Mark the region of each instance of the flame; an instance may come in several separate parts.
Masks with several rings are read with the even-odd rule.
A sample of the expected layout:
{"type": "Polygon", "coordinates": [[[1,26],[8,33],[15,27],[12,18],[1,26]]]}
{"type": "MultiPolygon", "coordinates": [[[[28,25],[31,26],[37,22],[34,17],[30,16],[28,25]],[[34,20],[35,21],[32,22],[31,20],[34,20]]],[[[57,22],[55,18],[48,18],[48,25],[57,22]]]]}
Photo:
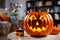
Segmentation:
{"type": "Polygon", "coordinates": [[[19,30],[22,30],[22,28],[19,28],[19,30]]]}
{"type": "Polygon", "coordinates": [[[32,26],[30,26],[31,31],[32,30],[32,26]]]}
{"type": "Polygon", "coordinates": [[[39,28],[37,28],[37,31],[39,32],[43,31],[39,28]]]}
{"type": "Polygon", "coordinates": [[[31,22],[32,21],[32,17],[30,17],[31,22]]]}
{"type": "Polygon", "coordinates": [[[36,25],[39,25],[38,21],[37,23],[36,21],[36,25]]]}
{"type": "Polygon", "coordinates": [[[36,30],[36,28],[34,28],[33,31],[34,33],[36,30]]]}
{"type": "Polygon", "coordinates": [[[41,29],[45,31],[47,29],[45,27],[41,27],[43,28],[41,29]]]}

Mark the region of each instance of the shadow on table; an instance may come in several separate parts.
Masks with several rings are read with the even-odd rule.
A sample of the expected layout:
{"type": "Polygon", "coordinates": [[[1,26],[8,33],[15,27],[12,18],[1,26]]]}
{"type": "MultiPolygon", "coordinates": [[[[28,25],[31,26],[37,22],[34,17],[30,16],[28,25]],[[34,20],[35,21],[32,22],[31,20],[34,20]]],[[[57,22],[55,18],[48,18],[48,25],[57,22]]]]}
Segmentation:
{"type": "Polygon", "coordinates": [[[12,40],[8,38],[3,36],[0,36],[0,40],[12,40]]]}

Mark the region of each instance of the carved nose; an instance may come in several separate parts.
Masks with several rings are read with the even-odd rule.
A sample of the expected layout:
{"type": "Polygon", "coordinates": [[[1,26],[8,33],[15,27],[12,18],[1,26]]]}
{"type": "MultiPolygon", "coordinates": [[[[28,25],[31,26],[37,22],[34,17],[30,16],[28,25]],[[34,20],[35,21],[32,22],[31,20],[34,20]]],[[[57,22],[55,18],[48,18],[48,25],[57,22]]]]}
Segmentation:
{"type": "Polygon", "coordinates": [[[39,25],[39,22],[37,20],[36,25],[39,25]]]}

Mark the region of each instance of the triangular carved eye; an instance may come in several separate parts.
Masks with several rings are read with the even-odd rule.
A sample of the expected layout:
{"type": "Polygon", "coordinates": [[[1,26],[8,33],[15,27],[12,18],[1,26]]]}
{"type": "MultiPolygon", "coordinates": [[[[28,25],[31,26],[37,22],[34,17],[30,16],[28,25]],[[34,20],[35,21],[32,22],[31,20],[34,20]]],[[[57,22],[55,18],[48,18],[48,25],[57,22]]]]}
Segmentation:
{"type": "Polygon", "coordinates": [[[46,20],[48,19],[44,16],[40,16],[39,19],[41,20],[42,19],[46,20]]]}
{"type": "Polygon", "coordinates": [[[32,20],[38,19],[33,15],[31,16],[30,17],[29,19],[32,20]]]}

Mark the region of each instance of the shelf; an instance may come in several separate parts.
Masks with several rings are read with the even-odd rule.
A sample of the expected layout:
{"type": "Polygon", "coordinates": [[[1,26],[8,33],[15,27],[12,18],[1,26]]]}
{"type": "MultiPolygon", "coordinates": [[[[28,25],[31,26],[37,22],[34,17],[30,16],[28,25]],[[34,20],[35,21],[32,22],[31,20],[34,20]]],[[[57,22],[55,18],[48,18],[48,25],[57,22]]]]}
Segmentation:
{"type": "MultiPolygon", "coordinates": [[[[44,10],[47,11],[50,14],[51,14],[54,20],[54,24],[58,25],[58,24],[60,24],[60,20],[55,20],[56,17],[58,16],[55,17],[55,14],[58,14],[59,17],[58,17],[60,19],[59,17],[60,17],[60,3],[58,4],[58,2],[59,0],[34,0],[32,1],[33,0],[27,1],[27,5],[26,5],[26,8],[28,12],[31,12],[32,9],[33,11],[42,11],[43,10],[44,11],[44,10]],[[40,6],[40,2],[42,2],[42,6],[40,6]],[[28,3],[30,3],[30,5],[28,5],[28,3]],[[57,8],[55,8],[56,6],[57,8]],[[51,1],[49,2],[49,1],[51,1]],[[48,4],[48,3],[50,3],[48,4]],[[47,2],[47,3],[46,2],[47,2]],[[49,5],[50,4],[50,5],[49,5]],[[46,5],[47,5],[47,6],[46,5]]],[[[26,12],[27,15],[27,12],[26,12]]]]}
{"type": "Polygon", "coordinates": [[[27,1],[27,3],[36,2],[34,1],[27,1]]]}
{"type": "Polygon", "coordinates": [[[33,9],[35,7],[28,7],[27,10],[33,9]]]}
{"type": "Polygon", "coordinates": [[[53,6],[43,6],[46,8],[53,8],[53,6]]]}
{"type": "Polygon", "coordinates": [[[31,0],[26,2],[38,2],[42,1],[43,2],[45,0],[31,0]]]}
{"type": "Polygon", "coordinates": [[[55,20],[53,21],[57,24],[60,24],[60,20],[55,20]]]}
{"type": "Polygon", "coordinates": [[[60,20],[56,20],[54,21],[59,21],[60,23],[60,20]]]}
{"type": "MultiPolygon", "coordinates": [[[[55,14],[56,13],[56,14],[60,14],[60,12],[53,12],[51,12],[55,14]]],[[[50,11],[49,13],[51,13],[50,11]]]]}

